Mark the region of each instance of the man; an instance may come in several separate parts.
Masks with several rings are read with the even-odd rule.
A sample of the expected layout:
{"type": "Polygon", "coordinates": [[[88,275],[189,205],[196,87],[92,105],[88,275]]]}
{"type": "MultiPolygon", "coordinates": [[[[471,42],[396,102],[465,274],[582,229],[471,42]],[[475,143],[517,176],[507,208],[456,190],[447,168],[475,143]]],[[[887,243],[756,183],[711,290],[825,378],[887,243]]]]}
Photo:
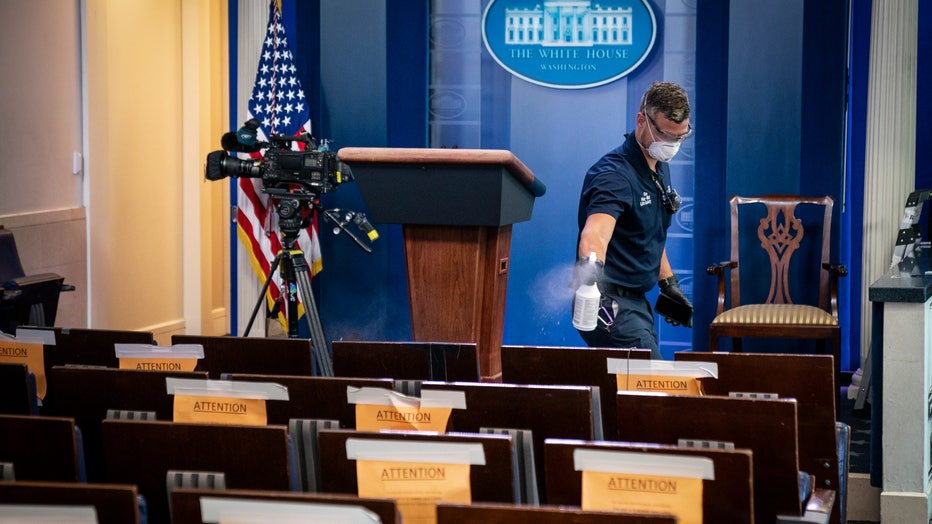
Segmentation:
{"type": "Polygon", "coordinates": [[[593,331],[580,331],[581,336],[590,347],[631,347],[651,349],[653,358],[661,359],[652,309],[644,294],[659,282],[661,293],[688,314],[687,325],[691,325],[692,306],[679,287],[666,255],[665,244],[667,230],[681,201],[671,185],[668,163],[677,152],[681,143],[693,133],[689,120],[690,110],[687,92],[674,83],[656,82],[644,93],[633,133],[626,134],[624,143],[605,155],[590,168],[585,177],[579,202],[578,219],[579,226],[578,257],[575,286],[595,278],[602,296],[598,324],[593,331]],[[587,262],[591,253],[595,253],[596,265],[587,262]]]}

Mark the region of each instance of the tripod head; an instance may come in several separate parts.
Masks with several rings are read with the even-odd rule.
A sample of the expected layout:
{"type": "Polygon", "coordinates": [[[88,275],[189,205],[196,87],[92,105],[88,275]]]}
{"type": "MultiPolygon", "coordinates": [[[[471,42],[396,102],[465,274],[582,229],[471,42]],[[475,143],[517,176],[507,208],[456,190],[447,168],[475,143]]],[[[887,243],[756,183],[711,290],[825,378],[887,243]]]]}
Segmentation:
{"type": "Polygon", "coordinates": [[[350,210],[334,209],[324,209],[320,204],[319,198],[314,194],[306,192],[291,192],[268,188],[263,190],[277,201],[277,212],[279,219],[279,227],[282,239],[282,244],[285,249],[293,249],[300,230],[308,227],[312,218],[312,214],[301,213],[303,209],[318,210],[323,216],[325,220],[334,223],[333,233],[338,234],[343,230],[361,249],[370,254],[372,249],[347,227],[351,223],[366,235],[370,242],[375,241],[379,235],[367,218],[364,213],[350,210]]]}

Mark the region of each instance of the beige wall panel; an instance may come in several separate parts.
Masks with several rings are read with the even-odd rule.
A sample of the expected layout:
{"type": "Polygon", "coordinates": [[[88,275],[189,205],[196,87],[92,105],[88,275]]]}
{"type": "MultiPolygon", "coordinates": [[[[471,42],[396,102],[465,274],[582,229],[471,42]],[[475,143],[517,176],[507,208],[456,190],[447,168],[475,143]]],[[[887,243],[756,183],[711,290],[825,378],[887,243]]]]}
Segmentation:
{"type": "Polygon", "coordinates": [[[160,0],[88,0],[87,29],[90,244],[92,310],[91,319],[94,327],[121,329],[150,329],[154,326],[177,326],[183,324],[182,289],[182,258],[181,123],[181,2],[160,0]]]}

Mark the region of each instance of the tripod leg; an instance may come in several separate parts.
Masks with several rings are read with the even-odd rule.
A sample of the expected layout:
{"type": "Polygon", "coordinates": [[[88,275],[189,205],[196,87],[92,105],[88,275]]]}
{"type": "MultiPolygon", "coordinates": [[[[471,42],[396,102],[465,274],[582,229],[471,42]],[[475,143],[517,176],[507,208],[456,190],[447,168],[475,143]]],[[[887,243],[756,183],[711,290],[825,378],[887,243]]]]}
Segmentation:
{"type": "Polygon", "coordinates": [[[312,348],[317,359],[319,372],[323,376],[334,376],[329,347],[321,323],[315,300],[311,291],[310,273],[303,252],[293,250],[290,254],[300,298],[304,306],[306,318],[312,339],[312,348]]]}
{"type": "Polygon", "coordinates": [[[271,263],[269,273],[265,281],[244,332],[244,337],[248,335],[254,322],[260,307],[266,301],[266,296],[275,272],[279,267],[280,262],[283,255],[279,252],[271,263]]]}

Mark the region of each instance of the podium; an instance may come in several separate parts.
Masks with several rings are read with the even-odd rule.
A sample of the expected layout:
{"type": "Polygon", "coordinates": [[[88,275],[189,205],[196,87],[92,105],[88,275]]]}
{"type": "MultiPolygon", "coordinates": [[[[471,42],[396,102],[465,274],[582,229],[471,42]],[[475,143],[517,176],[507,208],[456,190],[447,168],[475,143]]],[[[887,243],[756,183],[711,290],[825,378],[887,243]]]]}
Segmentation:
{"type": "Polygon", "coordinates": [[[518,158],[504,150],[397,148],[364,148],[349,147],[338,150],[339,159],[351,167],[373,222],[402,224],[406,259],[413,339],[418,342],[473,342],[477,344],[482,381],[501,382],[501,348],[511,244],[512,224],[530,219],[535,198],[543,195],[547,189],[518,158]]]}

